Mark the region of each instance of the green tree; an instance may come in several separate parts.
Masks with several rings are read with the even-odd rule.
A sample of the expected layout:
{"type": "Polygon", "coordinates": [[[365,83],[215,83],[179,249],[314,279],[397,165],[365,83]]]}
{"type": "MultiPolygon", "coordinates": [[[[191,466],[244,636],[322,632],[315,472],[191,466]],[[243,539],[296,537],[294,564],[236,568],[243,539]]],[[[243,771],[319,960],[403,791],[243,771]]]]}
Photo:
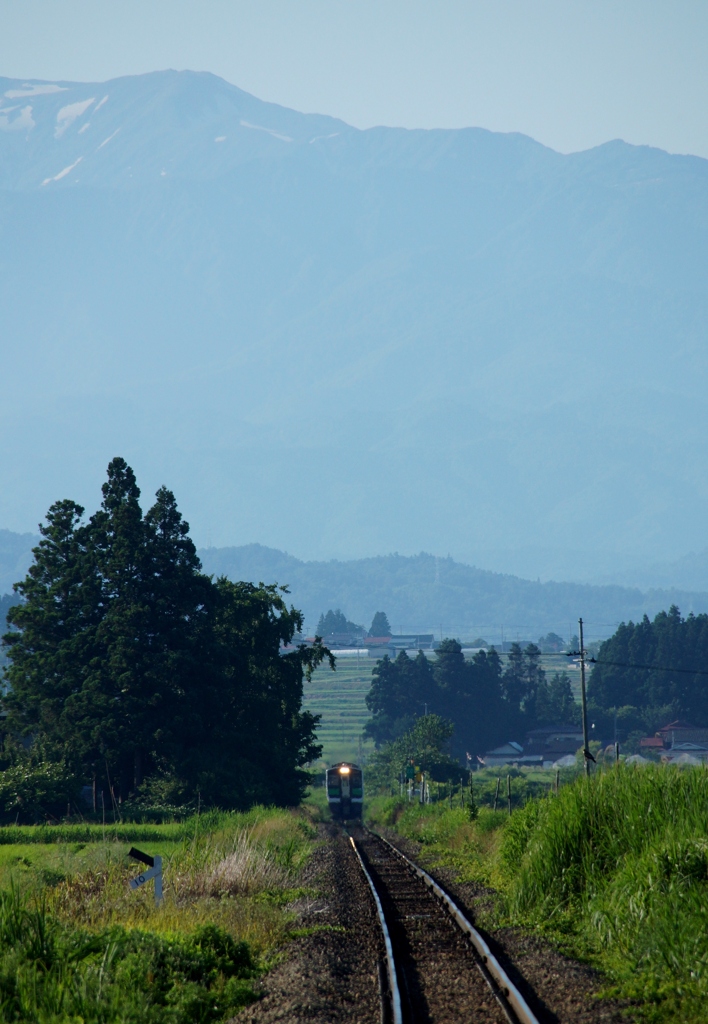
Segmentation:
{"type": "Polygon", "coordinates": [[[10,610],[6,637],[9,730],[33,736],[50,758],[77,765],[86,781],[98,777],[117,787],[120,797],[140,789],[145,779],[186,799],[201,789],[204,799],[240,807],[255,798],[282,804],[302,793],[304,764],[317,754],[314,717],[301,711],[303,671],[309,671],[328,653],[319,643],[283,657],[280,652],[303,626],[301,613],[287,607],[277,586],[258,588],[205,577],[172,493],[161,487],[152,508],[143,517],[134,473],[121,458],[110,463],[100,510],[84,524],[82,508],[69,500],[51,506],[28,578],[14,588],[23,602],[10,610]]]}
{"type": "Polygon", "coordinates": [[[413,660],[402,650],[393,662],[386,656],[378,661],[373,671],[371,688],[366,698],[366,705],[372,713],[372,718],[365,727],[364,734],[374,739],[377,747],[410,730],[416,718],[424,712],[427,702],[431,707],[436,706],[437,688],[430,663],[423,653],[419,652],[413,660]]]}
{"type": "Polygon", "coordinates": [[[559,653],[565,648],[565,642],[561,636],[553,632],[550,632],[538,640],[538,645],[543,653],[559,653]]]}
{"type": "Polygon", "coordinates": [[[541,662],[541,651],[537,645],[529,643],[523,651],[519,643],[512,643],[509,653],[507,664],[502,679],[502,688],[509,714],[509,721],[517,731],[530,727],[535,720],[536,695],[545,682],[545,674],[541,662]]]}
{"type": "Polygon", "coordinates": [[[414,728],[413,723],[427,711],[442,716],[454,724],[453,752],[458,756],[480,753],[501,739],[507,730],[508,708],[503,698],[501,683],[502,674],[499,656],[494,648],[478,652],[470,662],[465,659],[460,645],[455,639],[446,639],[441,643],[432,662],[420,651],[414,660],[402,651],[393,662],[386,657],[378,662],[373,674],[372,686],[367,698],[367,704],[373,715],[365,729],[365,734],[372,737],[378,746],[391,741],[414,728]]]}
{"type": "Polygon", "coordinates": [[[705,667],[708,662],[708,614],[690,615],[684,619],[676,606],[671,606],[668,612],[659,612],[651,622],[646,614],[640,622],[621,623],[614,635],[600,646],[588,686],[588,698],[596,706],[608,712],[615,707],[635,707],[651,731],[674,718],[681,717],[698,726],[708,726],[708,688],[706,684],[705,667]]]}
{"type": "Polygon", "coordinates": [[[324,647],[300,645],[286,656],[280,652],[302,628],[302,614],[285,603],[281,587],[234,583],[223,577],[215,583],[216,598],[209,627],[207,671],[201,674],[199,686],[189,693],[181,726],[182,748],[174,752],[163,769],[162,791],[171,799],[181,799],[199,789],[212,802],[225,806],[246,807],[256,803],[296,804],[309,781],[304,766],[319,756],[322,747],[315,742],[318,717],[302,710],[303,674],[309,674],[328,653],[324,647]]]}
{"type": "Polygon", "coordinates": [[[333,610],[329,609],[327,613],[320,615],[316,632],[318,636],[325,637],[334,634],[363,633],[363,628],[347,619],[343,612],[339,609],[333,610]]]}
{"type": "Polygon", "coordinates": [[[563,672],[554,674],[550,682],[543,681],[537,691],[535,705],[535,724],[539,726],[562,725],[578,725],[580,721],[580,705],[574,700],[570,679],[567,673],[563,672]]]}
{"type": "Polygon", "coordinates": [[[411,760],[434,781],[443,782],[467,777],[468,771],[461,767],[458,761],[447,752],[455,728],[452,723],[434,714],[427,714],[418,719],[412,729],[383,747],[374,755],[366,773],[372,787],[387,786],[398,781],[411,760]]]}
{"type": "Polygon", "coordinates": [[[10,661],[5,671],[5,681],[10,690],[3,701],[9,712],[8,728],[23,735],[41,736],[59,758],[70,743],[76,748],[73,726],[67,723],[66,707],[85,685],[96,650],[95,633],[101,618],[101,582],[93,559],[90,532],[80,523],[85,509],[71,501],[60,501],[48,510],[46,525],[40,527],[42,539],[34,552],[34,562],[24,580],[13,588],[22,601],[8,611],[7,620],[11,630],[2,638],[10,661]]]}
{"type": "Polygon", "coordinates": [[[370,636],[379,637],[392,636],[392,631],[386,613],[382,611],[377,611],[374,615],[369,632],[370,636]]]}

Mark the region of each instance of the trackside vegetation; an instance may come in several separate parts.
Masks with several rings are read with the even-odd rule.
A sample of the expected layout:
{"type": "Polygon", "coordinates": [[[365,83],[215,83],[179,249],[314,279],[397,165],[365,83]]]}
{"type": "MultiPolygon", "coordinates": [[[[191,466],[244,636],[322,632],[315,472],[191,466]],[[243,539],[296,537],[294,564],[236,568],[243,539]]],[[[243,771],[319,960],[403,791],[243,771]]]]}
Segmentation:
{"type": "Polygon", "coordinates": [[[538,931],[574,955],[589,959],[607,975],[609,992],[631,1000],[633,1018],[673,1024],[704,1021],[708,979],[708,769],[619,765],[561,786],[559,793],[532,799],[511,815],[484,807],[470,811],[446,806],[407,804],[397,798],[377,799],[372,808],[372,820],[423,844],[421,858],[430,864],[444,863],[457,869],[462,879],[474,879],[494,888],[500,894],[488,925],[511,924],[538,931]]]}
{"type": "Polygon", "coordinates": [[[305,813],[256,808],[246,813],[210,813],[175,825],[153,826],[150,838],[142,826],[122,826],[121,838],[105,842],[92,835],[75,842],[81,827],[58,826],[55,841],[49,839],[50,828],[36,828],[38,843],[26,844],[31,828],[8,829],[27,846],[2,845],[3,851],[28,850],[38,870],[28,869],[28,857],[18,856],[0,872],[0,1020],[30,1024],[210,1024],[227,1020],[257,998],[257,980],[292,931],[294,918],[288,906],[308,892],[296,885],[298,873],[314,848],[315,830],[305,813]],[[138,867],[126,857],[129,843],[149,840],[148,849],[163,854],[165,893],[163,903],[157,908],[149,885],[135,892],[126,884],[138,867]],[[51,859],[64,870],[40,870],[51,859]]]}

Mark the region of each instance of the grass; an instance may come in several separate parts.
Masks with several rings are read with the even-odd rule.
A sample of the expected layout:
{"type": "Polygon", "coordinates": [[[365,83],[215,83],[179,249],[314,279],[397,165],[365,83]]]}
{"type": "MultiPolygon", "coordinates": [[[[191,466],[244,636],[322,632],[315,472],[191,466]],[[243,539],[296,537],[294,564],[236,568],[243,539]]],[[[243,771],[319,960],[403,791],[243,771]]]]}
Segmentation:
{"type": "Polygon", "coordinates": [[[314,849],[315,830],[306,813],[255,807],[251,812],[195,816],[179,825],[118,827],[104,843],[102,829],[76,825],[13,829],[21,843],[0,843],[0,1019],[47,1024],[119,1024],[186,1024],[225,1020],[255,998],[252,979],[266,968],[293,930],[293,916],[287,906],[308,893],[297,885],[297,873],[314,849]],[[151,883],[134,892],[127,883],[141,868],[126,857],[129,846],[139,842],[148,853],[163,855],[164,901],[156,907],[151,883]]]}
{"type": "Polygon", "coordinates": [[[371,822],[386,825],[423,844],[421,859],[431,865],[442,862],[455,868],[463,879],[475,879],[497,888],[495,924],[509,923],[542,933],[570,953],[589,960],[604,971],[612,987],[608,990],[634,1002],[633,1014],[646,1021],[691,1024],[706,1020],[708,981],[708,769],[646,766],[641,768],[618,766],[562,786],[559,794],[532,799],[509,816],[482,806],[475,821],[459,808],[450,809],[446,804],[408,805],[397,798],[375,799],[369,808],[371,822]]]}
{"type": "Polygon", "coordinates": [[[450,807],[446,801],[424,805],[396,797],[384,798],[378,797],[369,802],[366,813],[367,821],[370,825],[392,828],[405,837],[421,844],[420,863],[430,868],[441,865],[453,868],[461,881],[478,881],[488,885],[493,883],[494,867],[507,817],[507,811],[482,807],[477,810],[475,818],[471,816],[469,807],[450,807]]]}
{"type": "Polygon", "coordinates": [[[110,841],[124,843],[152,843],[166,840],[179,841],[190,835],[195,826],[193,818],[184,823],[171,823],[160,825],[124,824],[109,824],[105,826],[87,823],[65,823],[53,825],[44,825],[0,826],[0,845],[70,843],[92,843],[110,841]]]}

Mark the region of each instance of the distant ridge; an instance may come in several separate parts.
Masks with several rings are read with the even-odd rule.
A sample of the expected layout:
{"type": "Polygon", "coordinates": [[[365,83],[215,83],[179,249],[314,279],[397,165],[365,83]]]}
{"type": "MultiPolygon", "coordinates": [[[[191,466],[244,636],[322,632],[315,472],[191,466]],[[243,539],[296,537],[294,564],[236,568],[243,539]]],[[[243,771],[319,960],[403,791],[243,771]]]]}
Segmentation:
{"type": "Polygon", "coordinates": [[[571,579],[580,559],[584,578],[606,572],[620,552],[624,570],[704,548],[708,508],[708,359],[708,160],[613,141],[584,152],[562,155],[521,134],[469,128],[454,130],[356,129],[338,120],[266,103],[209,73],[162,71],[96,83],[0,78],[0,220],[3,258],[0,275],[0,522],[31,522],[63,494],[90,505],[98,475],[116,453],[129,460],[147,494],[168,483],[198,537],[221,524],[217,539],[260,537],[311,557],[363,557],[370,551],[450,550],[475,562],[486,551],[557,550],[554,572],[571,579]]]}
{"type": "MultiPolygon", "coordinates": [[[[564,582],[539,582],[477,568],[457,561],[424,553],[413,556],[390,555],[345,561],[304,561],[283,551],[256,543],[239,546],[198,550],[204,572],[240,580],[288,585],[290,592],[288,600],[304,612],[308,629],[314,629],[321,613],[338,606],[352,619],[368,627],[375,611],[385,610],[395,631],[424,630],[471,638],[481,633],[491,642],[498,642],[502,626],[507,639],[535,639],[552,630],[565,637],[574,629],[579,615],[587,621],[590,637],[610,634],[619,621],[651,616],[675,602],[684,614],[708,611],[708,593],[672,588],[642,590],[632,587],[564,582]]],[[[12,584],[23,578],[32,560],[31,548],[40,540],[39,536],[0,530],[0,596],[10,593],[12,584]]]]}
{"type": "Polygon", "coordinates": [[[535,639],[551,630],[567,637],[576,628],[579,615],[586,619],[589,638],[610,635],[618,622],[654,614],[676,603],[684,614],[708,611],[708,593],[695,593],[673,589],[643,591],[628,587],[557,582],[542,583],[480,569],[425,553],[407,557],[396,554],[349,561],[305,562],[279,550],[255,544],[236,547],[202,549],[199,553],[205,572],[256,582],[277,582],[290,586],[290,601],[303,610],[309,629],[313,629],[320,614],[330,608],[341,608],[349,618],[368,626],[376,610],[386,610],[393,629],[405,631],[430,629],[464,637],[481,632],[490,642],[498,641],[503,626],[506,639],[535,639]]]}

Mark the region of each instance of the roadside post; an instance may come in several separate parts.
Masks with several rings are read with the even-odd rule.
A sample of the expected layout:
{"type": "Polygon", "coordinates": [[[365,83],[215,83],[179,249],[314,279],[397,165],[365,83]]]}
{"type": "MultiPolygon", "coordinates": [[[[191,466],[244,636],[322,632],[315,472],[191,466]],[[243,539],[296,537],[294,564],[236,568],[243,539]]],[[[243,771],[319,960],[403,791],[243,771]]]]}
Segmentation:
{"type": "Polygon", "coordinates": [[[130,880],[130,888],[136,890],[150,880],[154,879],[154,889],[155,903],[159,906],[162,900],[163,895],[162,878],[162,857],[158,855],[153,857],[135,848],[131,847],[128,853],[128,856],[146,865],[148,870],[140,874],[135,878],[130,880]]]}

